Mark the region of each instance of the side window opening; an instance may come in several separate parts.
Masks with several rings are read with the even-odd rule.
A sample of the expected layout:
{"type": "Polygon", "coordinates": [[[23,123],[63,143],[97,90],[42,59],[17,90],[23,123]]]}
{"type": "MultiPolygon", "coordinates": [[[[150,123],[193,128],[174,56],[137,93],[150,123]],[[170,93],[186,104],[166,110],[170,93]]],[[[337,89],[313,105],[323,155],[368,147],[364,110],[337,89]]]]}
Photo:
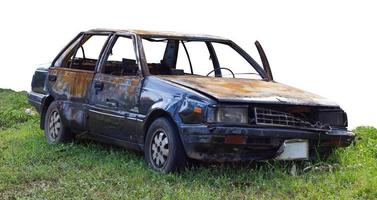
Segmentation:
{"type": "Polygon", "coordinates": [[[70,68],[75,69],[91,71],[94,71],[101,52],[107,40],[108,35],[83,35],[80,40],[74,42],[61,56],[65,56],[63,62],[60,57],[55,64],[56,67],[70,68]]]}
{"type": "Polygon", "coordinates": [[[139,68],[135,52],[134,43],[132,38],[123,36],[119,36],[116,40],[110,51],[102,70],[102,73],[117,76],[136,76],[139,72],[139,68]]]}
{"type": "Polygon", "coordinates": [[[177,63],[176,68],[183,70],[185,74],[194,74],[194,70],[190,68],[192,68],[193,67],[191,62],[191,58],[188,50],[186,45],[183,41],[179,41],[179,48],[177,58],[177,63]],[[186,50],[185,48],[186,46],[186,50]]]}
{"type": "Polygon", "coordinates": [[[61,67],[66,66],[66,63],[65,63],[68,59],[68,57],[72,56],[75,50],[75,48],[82,39],[83,37],[82,33],[81,35],[76,36],[76,38],[71,42],[67,48],[63,50],[63,51],[55,61],[53,64],[53,67],[61,67]]]}
{"type": "Polygon", "coordinates": [[[157,75],[169,75],[171,70],[171,69],[176,66],[171,66],[172,62],[167,62],[168,55],[167,57],[166,52],[172,47],[167,43],[171,44],[169,40],[162,38],[149,38],[147,39],[142,39],[142,42],[145,55],[150,74],[157,75]]]}
{"type": "MultiPolygon", "coordinates": [[[[186,47],[189,57],[187,56],[183,45],[182,42],[180,43],[177,61],[177,69],[182,69],[187,73],[191,73],[189,58],[191,58],[190,59],[193,70],[193,74],[196,75],[206,76],[210,71],[214,70],[214,66],[211,57],[210,53],[206,44],[204,41],[185,41],[183,42],[186,47]]],[[[215,74],[213,73],[210,75],[212,76],[215,74]]]]}
{"type": "Polygon", "coordinates": [[[184,41],[175,39],[153,38],[147,38],[142,40],[144,50],[146,59],[150,73],[154,75],[200,75],[204,76],[214,69],[214,68],[207,45],[204,41],[184,41]]]}

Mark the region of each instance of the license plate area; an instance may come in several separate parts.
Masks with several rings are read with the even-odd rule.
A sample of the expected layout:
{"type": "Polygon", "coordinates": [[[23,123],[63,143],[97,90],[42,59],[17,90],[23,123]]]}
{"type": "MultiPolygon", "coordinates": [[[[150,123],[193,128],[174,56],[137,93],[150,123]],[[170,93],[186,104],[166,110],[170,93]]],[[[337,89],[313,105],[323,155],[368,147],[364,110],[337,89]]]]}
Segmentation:
{"type": "Polygon", "coordinates": [[[294,140],[285,140],[283,144],[280,148],[278,152],[281,152],[281,154],[274,159],[279,160],[305,160],[309,159],[309,147],[308,140],[296,139],[292,139],[294,140]]]}

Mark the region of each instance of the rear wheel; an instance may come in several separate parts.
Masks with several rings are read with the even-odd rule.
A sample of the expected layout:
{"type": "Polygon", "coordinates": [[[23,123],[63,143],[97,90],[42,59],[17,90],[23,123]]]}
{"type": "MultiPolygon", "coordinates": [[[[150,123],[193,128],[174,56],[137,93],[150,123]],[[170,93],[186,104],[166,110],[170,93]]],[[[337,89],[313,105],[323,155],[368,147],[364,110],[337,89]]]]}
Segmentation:
{"type": "Polygon", "coordinates": [[[179,137],[178,132],[171,121],[166,118],[162,117],[156,119],[150,126],[148,130],[145,142],[145,146],[144,151],[145,159],[149,166],[153,169],[157,171],[167,173],[180,170],[184,168],[186,164],[186,155],[184,151],[183,146],[179,137]]]}
{"type": "Polygon", "coordinates": [[[48,142],[52,144],[60,143],[65,142],[71,141],[73,139],[73,135],[67,128],[64,124],[61,117],[60,113],[57,107],[57,103],[56,102],[52,102],[49,106],[46,112],[46,118],[45,116],[44,126],[45,136],[48,142]]]}

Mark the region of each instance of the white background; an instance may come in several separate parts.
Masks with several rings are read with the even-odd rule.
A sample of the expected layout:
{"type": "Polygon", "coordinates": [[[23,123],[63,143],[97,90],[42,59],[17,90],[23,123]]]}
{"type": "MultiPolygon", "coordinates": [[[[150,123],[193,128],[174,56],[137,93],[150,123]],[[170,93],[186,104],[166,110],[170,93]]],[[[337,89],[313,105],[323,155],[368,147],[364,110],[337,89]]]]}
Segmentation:
{"type": "Polygon", "coordinates": [[[360,125],[370,125],[377,126],[377,97],[376,93],[377,45],[377,6],[371,1],[313,1],[309,3],[302,1],[262,1],[258,2],[242,1],[174,1],[105,1],[101,2],[89,1],[0,1],[0,27],[1,31],[0,44],[0,88],[29,91],[32,74],[38,64],[50,62],[55,56],[78,32],[94,28],[109,28],[163,30],[193,33],[204,33],[226,37],[232,39],[259,61],[258,55],[253,44],[256,39],[262,43],[270,61],[275,80],[280,82],[313,92],[338,102],[348,113],[351,128],[360,125]]]}

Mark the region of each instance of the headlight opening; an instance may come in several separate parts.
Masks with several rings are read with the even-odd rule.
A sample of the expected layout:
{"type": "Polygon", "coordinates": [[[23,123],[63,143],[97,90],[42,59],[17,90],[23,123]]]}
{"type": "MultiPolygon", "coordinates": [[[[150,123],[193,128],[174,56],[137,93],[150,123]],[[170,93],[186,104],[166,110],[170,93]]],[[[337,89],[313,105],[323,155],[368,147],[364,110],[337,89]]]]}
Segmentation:
{"type": "Polygon", "coordinates": [[[218,106],[216,107],[212,107],[212,108],[208,110],[207,119],[208,122],[213,123],[218,123],[237,124],[244,124],[248,123],[248,107],[242,106],[244,107],[230,106],[218,106]]]}

